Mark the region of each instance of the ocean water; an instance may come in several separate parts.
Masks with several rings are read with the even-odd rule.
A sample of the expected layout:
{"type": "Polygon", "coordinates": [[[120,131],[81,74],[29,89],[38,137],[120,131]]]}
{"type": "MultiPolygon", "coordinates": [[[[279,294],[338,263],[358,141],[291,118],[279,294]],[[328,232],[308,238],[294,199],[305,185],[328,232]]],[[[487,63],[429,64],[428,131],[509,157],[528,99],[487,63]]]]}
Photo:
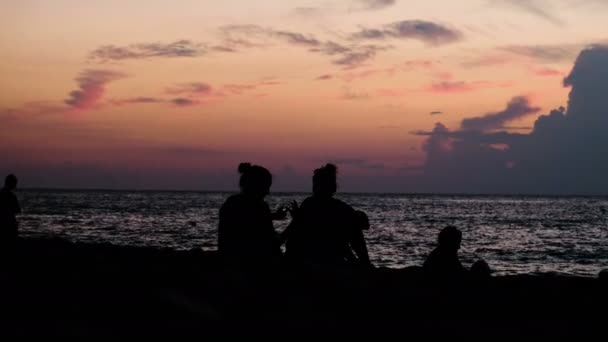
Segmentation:
{"type": "MultiPolygon", "coordinates": [[[[608,268],[608,198],[596,197],[459,196],[433,195],[344,194],[337,197],[368,214],[372,228],[365,233],[372,262],[377,266],[400,268],[413,265],[421,265],[434,246],[439,230],[449,224],[455,225],[463,231],[463,241],[460,253],[463,264],[469,267],[476,259],[483,258],[499,275],[547,272],[573,275],[596,276],[601,269],[608,268]]],[[[23,236],[53,235],[80,242],[107,242],[124,245],[170,247],[176,249],[201,248],[207,250],[215,250],[219,208],[230,193],[129,191],[88,191],[22,190],[17,193],[23,209],[20,229],[23,236]]],[[[266,199],[272,208],[292,200],[302,201],[307,194],[284,193],[271,195],[266,199]]],[[[274,223],[278,232],[288,224],[288,220],[274,223]]]]}

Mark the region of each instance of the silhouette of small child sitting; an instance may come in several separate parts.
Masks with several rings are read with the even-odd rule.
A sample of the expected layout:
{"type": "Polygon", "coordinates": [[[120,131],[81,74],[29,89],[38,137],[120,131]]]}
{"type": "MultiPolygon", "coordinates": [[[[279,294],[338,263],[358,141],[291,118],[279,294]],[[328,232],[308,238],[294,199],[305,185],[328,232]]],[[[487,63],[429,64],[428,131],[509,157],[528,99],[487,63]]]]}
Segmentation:
{"type": "Polygon", "coordinates": [[[471,275],[475,278],[482,279],[489,278],[493,272],[493,271],[488,264],[488,263],[483,260],[478,260],[471,266],[470,271],[471,275]]]}
{"type": "Polygon", "coordinates": [[[423,265],[423,270],[428,274],[438,276],[451,276],[463,274],[464,270],[458,256],[458,251],[461,245],[462,235],[461,231],[454,226],[447,226],[438,234],[438,245],[429,255],[423,265]]]}

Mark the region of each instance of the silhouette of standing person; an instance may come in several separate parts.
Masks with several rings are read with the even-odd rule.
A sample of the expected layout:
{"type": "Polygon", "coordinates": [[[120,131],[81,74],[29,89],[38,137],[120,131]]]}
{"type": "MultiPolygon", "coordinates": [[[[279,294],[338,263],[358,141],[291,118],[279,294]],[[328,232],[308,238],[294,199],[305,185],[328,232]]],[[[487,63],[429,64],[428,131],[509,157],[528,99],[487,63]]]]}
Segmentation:
{"type": "Polygon", "coordinates": [[[427,274],[435,276],[453,276],[462,274],[465,271],[458,257],[458,250],[460,249],[462,238],[462,232],[454,226],[447,226],[438,234],[438,246],[432,251],[423,264],[423,269],[427,274]]]}
{"type": "Polygon", "coordinates": [[[337,190],[337,167],[332,164],[328,164],[314,171],[313,180],[313,195],[305,199],[299,208],[292,210],[293,219],[286,231],[286,256],[292,263],[325,266],[334,266],[345,265],[352,256],[351,248],[357,258],[357,262],[366,265],[371,265],[362,230],[366,224],[350,205],[333,197],[337,190]]]}
{"type": "Polygon", "coordinates": [[[240,175],[240,193],[229,197],[222,206],[220,210],[218,237],[218,250],[223,262],[233,266],[260,267],[268,266],[278,262],[282,255],[272,220],[284,218],[286,214],[285,210],[281,209],[276,213],[271,213],[268,205],[263,199],[268,195],[272,182],[272,175],[266,168],[248,163],[241,163],[238,168],[240,175]]]}
{"type": "Polygon", "coordinates": [[[17,198],[13,191],[15,190],[18,182],[17,177],[10,173],[5,179],[4,187],[0,191],[0,244],[4,247],[13,245],[16,241],[18,234],[18,222],[16,218],[16,215],[21,213],[21,209],[17,198]]]}

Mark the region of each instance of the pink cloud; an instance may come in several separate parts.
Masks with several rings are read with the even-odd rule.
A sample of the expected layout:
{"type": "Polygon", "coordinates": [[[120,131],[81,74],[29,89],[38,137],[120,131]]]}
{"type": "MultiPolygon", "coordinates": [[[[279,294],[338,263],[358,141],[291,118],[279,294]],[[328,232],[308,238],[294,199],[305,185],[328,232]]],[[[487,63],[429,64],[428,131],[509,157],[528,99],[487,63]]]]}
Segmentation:
{"type": "Polygon", "coordinates": [[[438,63],[438,62],[432,60],[416,59],[414,60],[409,60],[404,62],[403,65],[407,68],[425,68],[427,69],[435,67],[438,63]]]}
{"type": "Polygon", "coordinates": [[[395,67],[389,67],[391,68],[377,69],[370,69],[358,72],[349,72],[342,75],[339,77],[343,80],[349,82],[356,79],[364,79],[376,76],[378,75],[393,76],[398,69],[395,67]]]}
{"type": "Polygon", "coordinates": [[[476,59],[474,59],[461,63],[462,66],[467,68],[478,67],[492,66],[503,65],[508,64],[514,62],[514,58],[509,56],[503,55],[487,55],[476,59]]]}
{"type": "Polygon", "coordinates": [[[225,86],[224,84],[224,89],[229,92],[236,95],[239,95],[248,90],[253,90],[257,88],[257,84],[226,84],[225,86]]]}
{"type": "Polygon", "coordinates": [[[431,85],[424,90],[439,93],[453,93],[468,92],[476,90],[485,87],[489,85],[489,81],[474,81],[474,82],[456,81],[452,82],[446,81],[442,82],[431,84],[431,85]]]}
{"type": "Polygon", "coordinates": [[[80,73],[80,74],[76,79],[80,88],[69,93],[69,98],[64,101],[64,103],[73,108],[80,110],[88,110],[94,107],[104,95],[106,84],[112,81],[126,77],[124,73],[108,70],[99,70],[89,69],[80,73]]]}
{"type": "Polygon", "coordinates": [[[565,76],[563,75],[565,74],[558,70],[550,68],[539,68],[541,69],[537,69],[534,71],[536,75],[541,76],[565,76]]]}
{"type": "Polygon", "coordinates": [[[382,88],[384,89],[379,89],[375,92],[378,96],[389,97],[399,97],[404,96],[408,93],[406,90],[398,89],[392,89],[382,88]]]}
{"type": "Polygon", "coordinates": [[[318,77],[314,79],[317,80],[329,80],[333,78],[333,76],[329,74],[323,74],[325,75],[318,76],[318,77]]]}
{"type": "Polygon", "coordinates": [[[435,77],[441,80],[447,81],[452,80],[454,76],[453,75],[451,72],[438,72],[434,74],[434,78],[435,77]]]}

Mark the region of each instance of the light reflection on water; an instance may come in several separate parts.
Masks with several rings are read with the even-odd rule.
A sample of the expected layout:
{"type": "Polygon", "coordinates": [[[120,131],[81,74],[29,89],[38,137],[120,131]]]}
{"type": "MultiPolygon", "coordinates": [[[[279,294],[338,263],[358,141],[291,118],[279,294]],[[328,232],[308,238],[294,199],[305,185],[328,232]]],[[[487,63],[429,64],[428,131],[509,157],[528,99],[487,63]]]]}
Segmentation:
{"type": "MultiPolygon", "coordinates": [[[[460,196],[417,195],[362,195],[348,194],[339,196],[357,209],[365,210],[370,219],[371,229],[365,234],[372,259],[376,266],[401,267],[421,264],[434,245],[438,230],[449,224],[457,225],[463,232],[461,259],[466,266],[478,258],[483,258],[500,274],[547,272],[594,276],[603,268],[608,268],[608,229],[606,225],[608,217],[608,202],[607,198],[460,196]]],[[[20,191],[19,195],[25,213],[20,217],[22,235],[57,235],[75,241],[169,247],[179,249],[202,248],[215,249],[219,207],[230,193],[178,192],[31,191],[20,191]]],[[[305,194],[273,194],[267,199],[272,208],[294,199],[300,201],[305,198],[305,194]]],[[[276,223],[277,230],[282,230],[288,221],[276,223]]]]}

